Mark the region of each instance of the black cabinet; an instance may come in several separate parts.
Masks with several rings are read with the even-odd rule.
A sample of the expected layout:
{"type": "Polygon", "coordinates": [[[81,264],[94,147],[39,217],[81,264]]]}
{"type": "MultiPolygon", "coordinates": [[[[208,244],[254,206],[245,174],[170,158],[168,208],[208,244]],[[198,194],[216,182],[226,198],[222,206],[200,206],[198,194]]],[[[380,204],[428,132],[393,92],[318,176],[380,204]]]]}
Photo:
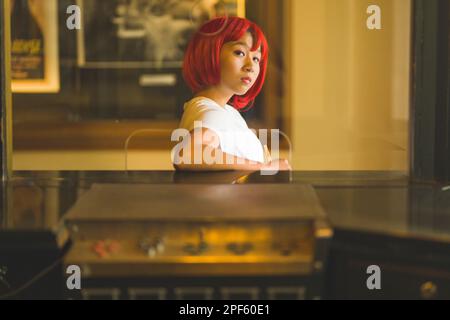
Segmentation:
{"type": "Polygon", "coordinates": [[[450,249],[448,245],[425,239],[406,239],[399,236],[383,236],[375,234],[336,230],[330,253],[329,262],[327,267],[326,298],[331,299],[450,299],[450,249]],[[372,265],[378,266],[380,271],[380,289],[368,289],[367,280],[374,274],[366,269],[372,265]]]}

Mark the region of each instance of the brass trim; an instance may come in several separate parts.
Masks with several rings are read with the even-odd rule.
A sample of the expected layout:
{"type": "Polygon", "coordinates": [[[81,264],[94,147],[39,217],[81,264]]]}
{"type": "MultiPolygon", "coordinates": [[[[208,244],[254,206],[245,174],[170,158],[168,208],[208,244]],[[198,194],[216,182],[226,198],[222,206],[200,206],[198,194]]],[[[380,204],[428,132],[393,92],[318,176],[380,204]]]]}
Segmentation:
{"type": "Polygon", "coordinates": [[[2,121],[1,125],[2,151],[2,180],[7,181],[12,175],[12,107],[11,84],[11,59],[10,61],[11,45],[10,14],[10,0],[5,0],[3,3],[3,9],[1,13],[2,16],[1,37],[3,45],[1,47],[1,68],[2,72],[1,75],[3,87],[1,89],[3,93],[1,102],[2,106],[2,121]]]}
{"type": "Polygon", "coordinates": [[[333,230],[329,228],[320,228],[316,230],[315,234],[317,238],[331,238],[333,235],[333,230]]]}
{"type": "Polygon", "coordinates": [[[245,0],[237,0],[237,15],[240,17],[245,17],[246,13],[246,9],[245,0]]]}

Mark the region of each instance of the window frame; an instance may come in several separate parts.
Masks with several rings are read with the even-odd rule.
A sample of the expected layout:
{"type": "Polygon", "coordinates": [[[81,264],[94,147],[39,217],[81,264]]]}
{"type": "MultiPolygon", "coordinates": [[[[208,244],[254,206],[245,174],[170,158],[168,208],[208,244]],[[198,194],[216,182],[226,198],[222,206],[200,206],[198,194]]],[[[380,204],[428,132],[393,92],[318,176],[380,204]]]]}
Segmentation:
{"type": "Polygon", "coordinates": [[[412,101],[410,130],[411,140],[411,169],[410,176],[411,180],[436,181],[450,181],[450,128],[449,95],[449,30],[449,0],[415,0],[413,5],[413,39],[414,47],[412,68],[413,72],[413,86],[411,90],[412,101]]]}

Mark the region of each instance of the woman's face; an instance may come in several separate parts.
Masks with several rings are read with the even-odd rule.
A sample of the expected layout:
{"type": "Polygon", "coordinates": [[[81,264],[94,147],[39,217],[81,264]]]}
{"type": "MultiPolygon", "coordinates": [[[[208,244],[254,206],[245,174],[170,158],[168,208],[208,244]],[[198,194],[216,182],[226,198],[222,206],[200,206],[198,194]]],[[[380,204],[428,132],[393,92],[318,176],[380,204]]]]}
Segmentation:
{"type": "Polygon", "coordinates": [[[261,48],[259,48],[255,51],[251,51],[253,44],[253,36],[248,32],[246,32],[243,37],[235,41],[225,43],[222,48],[220,55],[221,77],[220,87],[233,95],[244,95],[253,85],[259,76],[260,70],[261,48]]]}

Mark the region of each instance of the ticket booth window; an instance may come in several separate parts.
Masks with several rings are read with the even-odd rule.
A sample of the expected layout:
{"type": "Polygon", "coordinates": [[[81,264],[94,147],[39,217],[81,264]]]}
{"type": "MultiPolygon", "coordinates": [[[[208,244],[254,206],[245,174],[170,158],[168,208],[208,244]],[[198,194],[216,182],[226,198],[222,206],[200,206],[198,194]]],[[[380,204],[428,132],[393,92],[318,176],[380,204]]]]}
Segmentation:
{"type": "Polygon", "coordinates": [[[280,155],[290,159],[294,170],[319,171],[399,171],[408,174],[410,167],[410,127],[412,60],[413,2],[408,0],[380,0],[374,8],[365,1],[245,0],[192,1],[188,0],[157,1],[151,0],[96,1],[38,0],[9,0],[11,28],[11,70],[10,77],[12,92],[11,118],[12,138],[12,170],[174,170],[170,160],[170,134],[179,123],[184,103],[193,97],[181,74],[183,54],[190,37],[196,28],[212,16],[226,14],[246,17],[261,26],[268,40],[270,50],[266,82],[253,107],[242,114],[252,129],[279,129],[285,134],[280,142],[280,155]],[[134,136],[126,151],[125,142],[135,131],[144,130],[134,136]],[[34,50],[27,53],[20,51],[27,42],[34,50]],[[80,13],[79,30],[72,15],[80,13]]]}

